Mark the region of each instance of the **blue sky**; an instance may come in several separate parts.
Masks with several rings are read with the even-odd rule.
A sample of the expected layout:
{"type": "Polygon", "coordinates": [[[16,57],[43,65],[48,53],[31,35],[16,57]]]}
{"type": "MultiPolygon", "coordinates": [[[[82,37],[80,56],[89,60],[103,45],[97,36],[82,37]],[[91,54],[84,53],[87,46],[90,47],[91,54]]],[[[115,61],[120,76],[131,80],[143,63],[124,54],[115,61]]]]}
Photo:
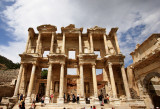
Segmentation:
{"type": "Polygon", "coordinates": [[[160,0],[73,0],[75,1],[67,0],[29,0],[31,1],[25,0],[0,0],[0,54],[10,59],[14,62],[20,62],[19,54],[24,52],[26,42],[27,38],[27,29],[32,26],[36,32],[36,27],[43,24],[49,24],[56,25],[59,33],[62,26],[66,26],[70,24],[75,24],[77,28],[83,27],[85,33],[87,29],[96,25],[102,27],[106,28],[108,34],[111,28],[115,27],[119,27],[117,34],[120,47],[122,53],[126,56],[125,61],[125,67],[132,63],[132,58],[131,60],[130,52],[134,50],[137,43],[141,43],[149,36],[154,33],[160,33],[160,0]]]}

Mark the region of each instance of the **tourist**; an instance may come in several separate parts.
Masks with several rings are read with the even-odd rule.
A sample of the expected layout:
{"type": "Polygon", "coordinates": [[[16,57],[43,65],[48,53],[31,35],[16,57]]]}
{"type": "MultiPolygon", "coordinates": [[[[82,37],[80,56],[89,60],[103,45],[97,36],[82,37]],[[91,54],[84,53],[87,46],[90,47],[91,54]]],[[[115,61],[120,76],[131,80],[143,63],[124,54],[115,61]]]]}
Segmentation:
{"type": "Polygon", "coordinates": [[[77,96],[77,103],[79,103],[79,93],[77,96]]]}
{"type": "Polygon", "coordinates": [[[51,101],[51,103],[53,103],[53,99],[54,95],[52,94],[50,95],[51,101]]]}
{"type": "Polygon", "coordinates": [[[92,106],[89,108],[92,109],[92,106]]]}
{"type": "Polygon", "coordinates": [[[21,109],[25,109],[25,98],[23,97],[20,102],[19,108],[21,109]]]}
{"type": "Polygon", "coordinates": [[[102,95],[99,95],[100,106],[102,103],[102,95]]]}
{"type": "Polygon", "coordinates": [[[96,109],[96,106],[93,106],[93,109],[96,109]]]}
{"type": "Polygon", "coordinates": [[[17,104],[19,104],[19,109],[21,109],[22,105],[21,101],[17,104]]]}
{"type": "Polygon", "coordinates": [[[41,106],[45,105],[44,104],[44,100],[45,100],[44,96],[42,96],[41,101],[41,106]]]}
{"type": "Polygon", "coordinates": [[[67,94],[67,102],[71,101],[70,100],[70,96],[68,92],[67,94]]]}
{"type": "Polygon", "coordinates": [[[37,94],[36,97],[36,102],[40,101],[39,100],[39,94],[37,94]]]}
{"type": "Polygon", "coordinates": [[[76,101],[75,96],[73,93],[72,98],[72,102],[74,103],[76,101]]]}
{"type": "Polygon", "coordinates": [[[107,93],[107,105],[109,102],[109,95],[107,93]]]}
{"type": "Polygon", "coordinates": [[[65,92],[64,94],[64,104],[65,102],[65,92]]]}
{"type": "Polygon", "coordinates": [[[20,102],[23,98],[23,94],[20,94],[20,102]]]}
{"type": "Polygon", "coordinates": [[[105,96],[101,95],[102,97],[102,101],[101,106],[104,106],[104,97],[105,96]]]}

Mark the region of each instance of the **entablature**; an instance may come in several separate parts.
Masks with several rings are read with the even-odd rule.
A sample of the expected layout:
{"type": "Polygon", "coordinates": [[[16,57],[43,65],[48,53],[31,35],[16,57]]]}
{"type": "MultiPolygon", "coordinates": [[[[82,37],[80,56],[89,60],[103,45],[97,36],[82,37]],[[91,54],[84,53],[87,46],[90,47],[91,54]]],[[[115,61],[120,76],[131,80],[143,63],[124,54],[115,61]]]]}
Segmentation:
{"type": "Polygon", "coordinates": [[[135,70],[141,69],[155,62],[160,62],[160,50],[156,52],[153,52],[149,54],[144,58],[143,58],[137,62],[133,63],[132,66],[135,70]]]}
{"type": "Polygon", "coordinates": [[[79,63],[82,64],[94,64],[96,60],[98,55],[96,55],[93,53],[94,54],[90,53],[86,53],[88,54],[82,54],[78,55],[79,59],[79,63]]]}
{"type": "Polygon", "coordinates": [[[119,65],[124,64],[124,60],[125,56],[121,54],[117,54],[119,55],[109,55],[105,56],[104,60],[105,59],[106,66],[108,63],[115,64],[116,65],[117,64],[121,64],[119,65]]]}
{"type": "Polygon", "coordinates": [[[57,63],[61,63],[65,64],[65,63],[67,56],[64,54],[49,54],[48,57],[49,63],[55,63],[53,64],[57,63]]]}

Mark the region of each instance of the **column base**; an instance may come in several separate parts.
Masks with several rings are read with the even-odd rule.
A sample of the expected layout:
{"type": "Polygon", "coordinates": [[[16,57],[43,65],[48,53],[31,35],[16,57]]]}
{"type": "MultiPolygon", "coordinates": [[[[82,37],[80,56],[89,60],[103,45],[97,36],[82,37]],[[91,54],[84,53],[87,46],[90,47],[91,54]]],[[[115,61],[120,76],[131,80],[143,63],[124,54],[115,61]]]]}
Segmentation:
{"type": "Polygon", "coordinates": [[[47,103],[50,103],[50,98],[49,97],[45,97],[45,101],[43,102],[47,103]]]}
{"type": "Polygon", "coordinates": [[[57,103],[60,104],[64,104],[64,98],[57,98],[57,103]]]}
{"type": "Polygon", "coordinates": [[[19,96],[14,96],[11,98],[17,99],[18,97],[19,96]]]}
{"type": "Polygon", "coordinates": [[[131,101],[132,99],[133,98],[129,97],[128,96],[127,101],[131,101]]]}
{"type": "Polygon", "coordinates": [[[100,104],[98,97],[95,97],[94,100],[95,105],[96,104],[100,104]]]}
{"type": "Polygon", "coordinates": [[[28,97],[25,99],[25,103],[31,103],[31,99],[32,98],[28,97]]]}
{"type": "Polygon", "coordinates": [[[79,102],[81,103],[79,104],[86,104],[85,99],[86,98],[80,98],[79,102]]]}

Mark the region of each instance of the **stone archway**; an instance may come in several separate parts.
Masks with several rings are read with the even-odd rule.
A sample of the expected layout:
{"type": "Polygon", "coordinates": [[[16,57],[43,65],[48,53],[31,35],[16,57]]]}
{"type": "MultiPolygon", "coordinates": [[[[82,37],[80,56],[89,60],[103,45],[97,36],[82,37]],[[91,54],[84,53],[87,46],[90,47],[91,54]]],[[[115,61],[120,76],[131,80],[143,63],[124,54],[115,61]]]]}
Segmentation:
{"type": "Polygon", "coordinates": [[[158,84],[158,88],[160,86],[160,82],[159,77],[160,79],[160,73],[156,72],[152,72],[152,73],[147,74],[143,80],[143,83],[145,91],[150,97],[150,98],[152,101],[155,108],[158,107],[160,107],[160,90],[156,90],[158,89],[156,88],[158,84]]]}

